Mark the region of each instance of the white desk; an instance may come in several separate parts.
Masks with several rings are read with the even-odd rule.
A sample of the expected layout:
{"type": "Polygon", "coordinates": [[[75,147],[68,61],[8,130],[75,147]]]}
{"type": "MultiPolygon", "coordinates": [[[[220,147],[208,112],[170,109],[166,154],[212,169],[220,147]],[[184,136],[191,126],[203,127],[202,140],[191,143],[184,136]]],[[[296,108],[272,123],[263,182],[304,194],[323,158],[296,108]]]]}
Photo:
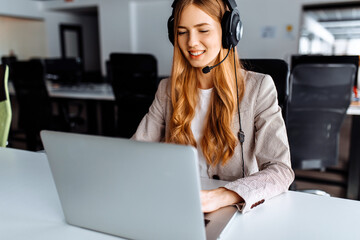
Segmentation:
{"type": "Polygon", "coordinates": [[[352,102],[348,109],[347,110],[347,115],[360,115],[360,103],[358,102],[352,102]]]}
{"type": "Polygon", "coordinates": [[[83,84],[65,86],[57,84],[52,84],[49,82],[47,82],[47,88],[50,96],[56,98],[76,99],[89,100],[113,101],[115,101],[115,97],[111,85],[106,83],[99,83],[93,84],[89,83],[83,84]]]}
{"type": "MultiPolygon", "coordinates": [[[[11,149],[0,148],[0,239],[9,239],[14,240],[25,239],[50,240],[65,239],[70,240],[74,239],[79,240],[101,240],[120,239],[116,237],[76,227],[66,224],[45,154],[11,149]]],[[[229,228],[223,235],[223,239],[272,239],[276,240],[287,239],[298,240],[311,239],[324,239],[328,240],[335,239],[360,239],[359,219],[360,215],[360,201],[318,196],[290,191],[266,202],[252,211],[245,214],[238,214],[229,228]]],[[[213,184],[217,184],[216,180],[210,180],[207,187],[213,184]]]]}
{"type": "Polygon", "coordinates": [[[49,94],[49,96],[59,101],[66,100],[64,101],[73,100],[83,100],[86,105],[86,118],[88,129],[88,133],[93,134],[99,134],[100,132],[104,135],[112,135],[115,128],[115,97],[111,85],[106,83],[82,83],[75,85],[63,86],[65,85],[53,84],[48,81],[47,83],[47,87],[49,94]],[[100,114],[100,118],[98,117],[100,114]]]}

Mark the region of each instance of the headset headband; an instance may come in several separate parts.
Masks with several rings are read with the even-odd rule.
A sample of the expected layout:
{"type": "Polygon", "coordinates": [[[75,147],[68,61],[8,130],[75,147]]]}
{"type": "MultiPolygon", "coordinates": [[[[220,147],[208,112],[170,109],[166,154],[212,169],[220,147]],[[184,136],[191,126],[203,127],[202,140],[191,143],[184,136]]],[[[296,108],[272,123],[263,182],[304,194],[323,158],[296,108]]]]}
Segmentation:
{"type": "MultiPolygon", "coordinates": [[[[227,9],[221,19],[222,34],[223,38],[222,40],[222,44],[224,48],[229,49],[236,46],[240,40],[242,36],[243,27],[240,19],[240,15],[235,0],[222,0],[225,5],[229,8],[229,12],[227,9]]],[[[179,0],[174,0],[171,6],[172,8],[172,14],[169,18],[167,23],[168,31],[168,36],[170,41],[174,46],[174,21],[175,9],[177,4],[179,0]]]]}
{"type": "Polygon", "coordinates": [[[224,1],[229,8],[230,11],[234,10],[237,6],[236,2],[234,1],[236,0],[224,0],[224,1]]]}
{"type": "MultiPolygon", "coordinates": [[[[237,6],[236,2],[234,1],[236,0],[223,0],[227,6],[228,6],[230,11],[234,10],[237,6]]],[[[174,10],[176,5],[179,0],[174,0],[171,6],[173,8],[173,12],[174,10]]]]}

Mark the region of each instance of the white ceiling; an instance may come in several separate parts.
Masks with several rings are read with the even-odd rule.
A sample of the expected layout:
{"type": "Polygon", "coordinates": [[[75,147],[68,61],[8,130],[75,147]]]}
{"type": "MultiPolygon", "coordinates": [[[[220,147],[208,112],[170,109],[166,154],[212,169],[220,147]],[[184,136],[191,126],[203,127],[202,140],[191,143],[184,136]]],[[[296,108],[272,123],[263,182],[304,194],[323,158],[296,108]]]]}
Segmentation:
{"type": "Polygon", "coordinates": [[[345,39],[360,38],[360,2],[358,6],[346,7],[342,8],[332,9],[325,9],[305,10],[304,12],[307,16],[312,18],[319,23],[325,28],[332,34],[334,35],[335,39],[345,39]]]}

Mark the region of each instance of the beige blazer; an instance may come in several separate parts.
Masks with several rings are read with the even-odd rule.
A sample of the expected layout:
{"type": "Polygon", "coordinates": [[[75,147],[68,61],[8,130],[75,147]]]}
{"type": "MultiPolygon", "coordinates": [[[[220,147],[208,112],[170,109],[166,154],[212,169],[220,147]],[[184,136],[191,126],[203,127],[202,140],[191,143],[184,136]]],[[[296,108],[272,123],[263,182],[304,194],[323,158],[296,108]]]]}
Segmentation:
{"type": "MultiPolygon", "coordinates": [[[[237,145],[235,153],[228,163],[224,166],[209,167],[208,172],[209,178],[218,178],[222,180],[231,181],[224,187],[239,194],[245,201],[245,203],[236,205],[240,211],[245,212],[255,207],[269,199],[277,195],[286,191],[294,179],[294,173],[291,167],[289,148],[285,125],[281,114],[281,110],[277,102],[277,92],[271,76],[248,71],[244,71],[245,83],[245,93],[240,105],[241,120],[242,126],[245,136],[245,142],[243,143],[245,164],[245,178],[242,178],[242,165],[240,144],[237,145]]],[[[157,142],[164,141],[165,137],[169,134],[169,120],[172,114],[172,109],[170,95],[170,79],[165,79],[160,82],[154,101],[150,107],[148,112],[142,120],[136,132],[132,138],[141,141],[150,141],[157,142]]],[[[234,117],[232,126],[233,132],[236,136],[239,129],[239,123],[237,113],[234,117]]],[[[200,146],[197,151],[201,151],[200,146]]]]}

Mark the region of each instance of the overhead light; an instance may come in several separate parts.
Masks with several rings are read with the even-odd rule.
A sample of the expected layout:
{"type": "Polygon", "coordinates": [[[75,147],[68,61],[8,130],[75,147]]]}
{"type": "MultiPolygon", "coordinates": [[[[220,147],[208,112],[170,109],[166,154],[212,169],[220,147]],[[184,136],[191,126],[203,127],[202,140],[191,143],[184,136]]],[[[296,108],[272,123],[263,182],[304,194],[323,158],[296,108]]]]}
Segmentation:
{"type": "Polygon", "coordinates": [[[360,27],[360,20],[350,20],[346,21],[329,21],[319,22],[320,24],[326,28],[339,27],[360,27]]]}

